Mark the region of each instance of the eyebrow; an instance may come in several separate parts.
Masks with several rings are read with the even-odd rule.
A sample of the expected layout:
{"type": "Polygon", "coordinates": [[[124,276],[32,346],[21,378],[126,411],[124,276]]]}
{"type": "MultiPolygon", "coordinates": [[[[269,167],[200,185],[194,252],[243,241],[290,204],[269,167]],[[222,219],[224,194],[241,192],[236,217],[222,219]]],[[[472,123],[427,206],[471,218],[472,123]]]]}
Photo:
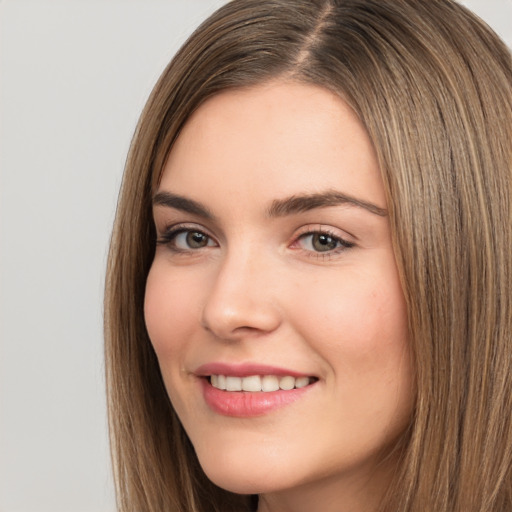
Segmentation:
{"type": "MultiPolygon", "coordinates": [[[[361,208],[371,213],[382,217],[387,216],[388,211],[370,202],[355,198],[337,191],[326,191],[328,192],[300,195],[294,195],[287,198],[274,200],[266,212],[269,217],[281,217],[298,213],[302,213],[313,209],[330,207],[334,206],[345,205],[361,208]]],[[[208,219],[213,220],[215,217],[207,207],[196,201],[170,192],[164,191],[155,194],[153,198],[153,206],[163,206],[179,210],[208,219]]]]}
{"type": "Polygon", "coordinates": [[[211,211],[205,206],[198,202],[188,198],[168,192],[157,192],[153,198],[153,206],[163,206],[179,210],[211,220],[215,218],[211,211]]]}
{"type": "Polygon", "coordinates": [[[370,202],[366,201],[335,191],[327,191],[327,192],[303,195],[294,195],[289,198],[274,200],[268,210],[269,217],[277,217],[284,216],[296,213],[300,213],[319,208],[343,205],[347,205],[361,208],[368,211],[373,214],[384,217],[388,214],[387,210],[380,207],[370,202]]]}

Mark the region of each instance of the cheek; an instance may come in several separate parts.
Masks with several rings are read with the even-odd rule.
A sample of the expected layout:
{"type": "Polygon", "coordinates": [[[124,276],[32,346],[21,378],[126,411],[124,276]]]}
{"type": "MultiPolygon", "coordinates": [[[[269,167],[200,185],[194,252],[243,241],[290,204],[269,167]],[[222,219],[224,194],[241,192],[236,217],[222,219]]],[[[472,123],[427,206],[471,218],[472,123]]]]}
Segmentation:
{"type": "Polygon", "coordinates": [[[175,410],[180,417],[189,414],[193,417],[196,413],[179,390],[182,389],[186,352],[198,324],[199,318],[197,313],[199,297],[193,279],[188,278],[181,273],[175,273],[169,272],[168,266],[159,261],[155,260],[147,279],[144,306],[144,313],[147,331],[159,363],[162,376],[167,392],[175,410]]]}
{"type": "Polygon", "coordinates": [[[325,288],[320,285],[313,293],[303,294],[304,299],[300,309],[303,315],[307,313],[306,318],[315,319],[313,325],[329,337],[336,338],[345,334],[370,341],[374,335],[391,336],[394,331],[403,333],[406,322],[406,306],[399,286],[393,286],[394,283],[381,283],[377,280],[372,282],[368,278],[369,283],[359,279],[353,286],[347,281],[331,288],[330,292],[325,296],[325,288]]]}
{"type": "Polygon", "coordinates": [[[144,306],[144,313],[146,325],[151,342],[160,361],[166,360],[168,356],[176,354],[183,340],[189,339],[195,321],[197,323],[198,300],[197,291],[194,287],[194,282],[169,273],[161,263],[156,260],[151,268],[147,279],[144,306]]]}
{"type": "Polygon", "coordinates": [[[331,365],[343,368],[344,377],[351,375],[357,380],[364,373],[370,378],[383,379],[383,373],[393,373],[402,364],[409,351],[406,306],[398,279],[394,271],[386,271],[364,275],[347,272],[336,282],[310,284],[310,294],[300,293],[301,301],[296,311],[302,334],[331,365]]]}

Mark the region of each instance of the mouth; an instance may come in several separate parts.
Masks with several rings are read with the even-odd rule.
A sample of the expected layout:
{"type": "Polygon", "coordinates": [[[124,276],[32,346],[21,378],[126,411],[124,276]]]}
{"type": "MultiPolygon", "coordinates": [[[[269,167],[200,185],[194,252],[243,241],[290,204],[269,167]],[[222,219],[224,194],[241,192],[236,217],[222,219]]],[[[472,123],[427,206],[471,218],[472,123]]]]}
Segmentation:
{"type": "Polygon", "coordinates": [[[212,411],[223,416],[245,418],[264,416],[294,403],[306,395],[315,387],[318,377],[266,374],[258,374],[242,376],[217,373],[211,373],[200,378],[204,400],[212,411]]]}
{"type": "Polygon", "coordinates": [[[304,399],[316,388],[320,378],[304,372],[256,363],[244,363],[234,364],[219,362],[211,362],[201,366],[193,372],[201,384],[202,394],[207,405],[213,412],[225,416],[247,418],[266,415],[304,399]]]}
{"type": "Polygon", "coordinates": [[[252,375],[243,377],[230,375],[217,374],[213,374],[206,377],[211,386],[219,390],[233,392],[269,393],[279,391],[290,391],[294,389],[300,389],[310,385],[319,380],[315,377],[302,376],[298,377],[290,375],[252,375]]]}

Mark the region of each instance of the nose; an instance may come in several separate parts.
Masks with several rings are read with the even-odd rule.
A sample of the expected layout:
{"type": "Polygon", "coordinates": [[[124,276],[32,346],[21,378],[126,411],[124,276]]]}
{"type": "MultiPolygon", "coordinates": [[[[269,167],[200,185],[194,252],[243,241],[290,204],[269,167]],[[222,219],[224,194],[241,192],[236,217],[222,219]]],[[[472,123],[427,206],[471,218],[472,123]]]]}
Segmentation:
{"type": "Polygon", "coordinates": [[[278,304],[276,289],[275,271],[269,261],[252,253],[244,255],[227,255],[218,268],[210,288],[202,313],[202,323],[204,328],[220,339],[228,341],[236,341],[248,336],[255,336],[267,334],[277,329],[281,322],[281,316],[278,304]]]}

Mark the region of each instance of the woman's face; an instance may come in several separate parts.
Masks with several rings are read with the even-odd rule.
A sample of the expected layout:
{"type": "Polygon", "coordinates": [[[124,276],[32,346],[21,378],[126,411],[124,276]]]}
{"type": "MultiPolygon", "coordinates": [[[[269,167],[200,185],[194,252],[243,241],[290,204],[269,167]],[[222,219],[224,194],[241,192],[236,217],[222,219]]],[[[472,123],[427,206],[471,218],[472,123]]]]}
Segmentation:
{"type": "Polygon", "coordinates": [[[299,496],[303,505],[309,497],[345,491],[344,502],[368,500],[368,486],[383,487],[389,470],[379,457],[404,432],[411,414],[413,392],[405,305],[392,248],[384,190],[374,150],[359,120],[341,99],[323,88],[293,83],[273,83],[248,89],[224,92],[208,100],[190,118],[172,149],[153,203],[158,245],[146,285],[145,318],[170,399],[193,444],[205,473],[219,486],[238,493],[263,493],[262,506],[299,496]]]}

